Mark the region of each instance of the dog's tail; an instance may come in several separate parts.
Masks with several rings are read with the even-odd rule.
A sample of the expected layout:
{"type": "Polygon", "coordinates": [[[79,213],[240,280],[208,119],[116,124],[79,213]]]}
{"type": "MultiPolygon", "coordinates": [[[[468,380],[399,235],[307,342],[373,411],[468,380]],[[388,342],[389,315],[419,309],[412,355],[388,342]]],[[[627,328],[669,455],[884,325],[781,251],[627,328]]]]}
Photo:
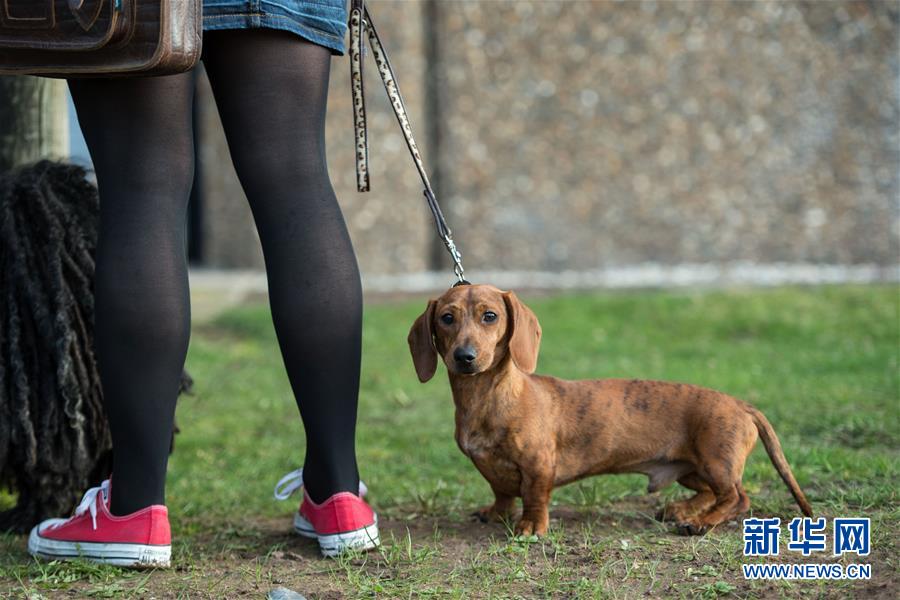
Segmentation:
{"type": "Polygon", "coordinates": [[[773,428],[762,412],[749,405],[745,405],[747,411],[752,417],[768,454],[773,465],[787,486],[805,516],[809,517],[813,516],[812,508],[798,484],[783,453],[779,440],[773,428]]]}

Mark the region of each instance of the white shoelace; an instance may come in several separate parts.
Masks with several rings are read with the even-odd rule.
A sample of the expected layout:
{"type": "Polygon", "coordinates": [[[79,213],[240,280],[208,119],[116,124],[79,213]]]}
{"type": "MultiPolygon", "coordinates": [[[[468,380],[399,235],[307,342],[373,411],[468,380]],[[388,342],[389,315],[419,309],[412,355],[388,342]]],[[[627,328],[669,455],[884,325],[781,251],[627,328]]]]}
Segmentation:
{"type": "MultiPolygon", "coordinates": [[[[274,489],[274,498],[277,500],[286,500],[297,490],[304,486],[302,477],[303,469],[301,468],[288,473],[279,480],[274,489]]],[[[367,492],[367,486],[360,480],[358,496],[361,498],[365,496],[367,492]]]]}
{"type": "Polygon", "coordinates": [[[87,511],[89,511],[92,519],[93,529],[97,530],[96,514],[97,516],[97,506],[96,499],[98,494],[102,493],[104,503],[107,499],[109,494],[110,480],[108,479],[102,482],[100,486],[91,488],[85,493],[81,501],[75,510],[73,518],[83,515],[87,511]]]}

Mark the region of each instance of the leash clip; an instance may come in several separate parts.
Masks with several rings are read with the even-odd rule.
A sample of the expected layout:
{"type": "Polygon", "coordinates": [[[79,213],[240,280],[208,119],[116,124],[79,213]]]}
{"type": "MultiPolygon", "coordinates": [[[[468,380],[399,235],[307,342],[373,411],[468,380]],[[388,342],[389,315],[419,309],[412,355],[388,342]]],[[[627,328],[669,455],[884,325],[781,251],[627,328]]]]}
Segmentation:
{"type": "Polygon", "coordinates": [[[462,258],[460,253],[455,244],[454,240],[452,239],[450,230],[448,229],[446,234],[443,237],[443,241],[454,263],[453,271],[458,280],[453,286],[469,284],[464,275],[464,269],[462,265],[462,258]]]}

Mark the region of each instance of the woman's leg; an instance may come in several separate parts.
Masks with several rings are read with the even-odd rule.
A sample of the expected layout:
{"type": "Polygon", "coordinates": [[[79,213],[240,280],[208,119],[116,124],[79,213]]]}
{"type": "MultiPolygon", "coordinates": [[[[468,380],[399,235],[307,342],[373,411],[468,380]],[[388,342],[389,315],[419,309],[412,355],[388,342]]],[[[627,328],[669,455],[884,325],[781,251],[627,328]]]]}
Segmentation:
{"type": "Polygon", "coordinates": [[[355,432],[360,368],[362,295],[356,257],[328,175],[325,154],[324,129],[331,53],[288,32],[264,29],[208,32],[204,33],[204,61],[224,128],[235,168],[248,198],[262,244],[267,273],[272,314],[285,365],[301,413],[307,440],[304,479],[307,493],[317,503],[340,491],[358,492],[358,474],[355,453],[355,432]]]}
{"type": "Polygon", "coordinates": [[[151,504],[164,504],[164,484],[175,406],[189,338],[190,315],[185,245],[186,210],[193,178],[193,143],[191,121],[193,78],[192,72],[168,77],[70,80],[69,85],[97,177],[100,201],[100,229],[96,260],[95,299],[95,339],[98,365],[113,444],[113,485],[111,513],[124,516],[151,504]]]}

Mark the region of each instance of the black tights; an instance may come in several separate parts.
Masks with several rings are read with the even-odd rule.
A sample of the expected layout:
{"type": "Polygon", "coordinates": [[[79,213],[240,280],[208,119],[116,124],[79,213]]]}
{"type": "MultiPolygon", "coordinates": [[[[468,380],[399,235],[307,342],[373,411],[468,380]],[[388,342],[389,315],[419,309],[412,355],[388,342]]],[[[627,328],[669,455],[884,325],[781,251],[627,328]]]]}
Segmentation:
{"type": "MultiPolygon", "coordinates": [[[[260,29],[205,32],[203,58],[236,170],[250,204],[263,249],[273,319],[286,369],[301,413],[307,440],[304,479],[310,496],[318,502],[339,491],[357,491],[358,477],[354,445],[360,366],[362,296],[356,257],[327,172],[324,130],[331,52],[286,32],[260,29]]],[[[97,176],[101,208],[95,287],[96,352],[113,442],[113,514],[124,515],[149,505],[164,503],[164,483],[176,398],[191,331],[185,240],[187,206],[193,178],[192,73],[164,77],[111,79],[75,79],[68,81],[97,176]]]]}

